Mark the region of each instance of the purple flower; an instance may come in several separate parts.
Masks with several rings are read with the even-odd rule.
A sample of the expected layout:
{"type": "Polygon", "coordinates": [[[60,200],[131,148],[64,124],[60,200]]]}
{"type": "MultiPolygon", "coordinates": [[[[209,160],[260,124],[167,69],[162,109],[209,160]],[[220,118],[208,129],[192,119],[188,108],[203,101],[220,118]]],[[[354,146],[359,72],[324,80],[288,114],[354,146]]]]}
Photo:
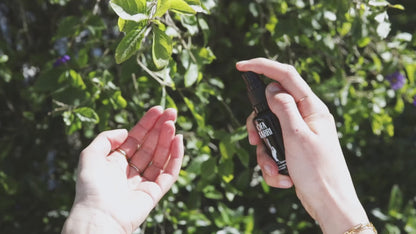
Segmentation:
{"type": "Polygon", "coordinates": [[[66,63],[70,60],[70,56],[66,55],[60,57],[54,62],[53,66],[56,67],[66,63]]]}
{"type": "Polygon", "coordinates": [[[413,98],[413,104],[416,108],[416,94],[413,98]]]}
{"type": "Polygon", "coordinates": [[[384,78],[390,82],[391,87],[393,90],[397,90],[403,87],[406,81],[406,80],[405,76],[398,71],[397,71],[393,73],[389,75],[388,75],[384,78]]]}

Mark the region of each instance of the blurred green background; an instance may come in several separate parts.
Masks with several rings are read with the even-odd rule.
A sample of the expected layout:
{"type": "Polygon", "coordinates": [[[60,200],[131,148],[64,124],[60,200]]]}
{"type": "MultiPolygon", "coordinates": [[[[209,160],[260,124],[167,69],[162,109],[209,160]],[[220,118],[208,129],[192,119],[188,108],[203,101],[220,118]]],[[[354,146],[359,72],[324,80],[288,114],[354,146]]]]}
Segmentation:
{"type": "MultiPolygon", "coordinates": [[[[0,211],[0,233],[59,233],[74,199],[75,172],[80,151],[101,131],[116,128],[129,128],[153,105],[178,108],[177,130],[184,135],[186,154],[179,180],[151,214],[138,232],[161,233],[321,233],[319,227],[308,215],[299,202],[293,189],[283,190],[268,187],[263,180],[255,159],[255,149],[248,144],[244,121],[251,111],[244,84],[235,68],[236,61],[261,56],[292,64],[329,107],[336,120],[340,139],[358,194],[371,220],[381,233],[416,233],[416,170],[416,87],[415,83],[416,65],[416,2],[412,0],[397,1],[369,0],[223,0],[185,0],[198,11],[192,14],[172,10],[146,25],[129,22],[124,31],[156,25],[168,36],[172,52],[159,64],[155,64],[152,49],[162,39],[144,34],[139,47],[134,47],[131,58],[120,64],[116,64],[115,53],[125,34],[119,31],[118,17],[106,0],[3,0],[0,4],[0,211]]],[[[156,1],[147,0],[148,8],[156,1]]]]}

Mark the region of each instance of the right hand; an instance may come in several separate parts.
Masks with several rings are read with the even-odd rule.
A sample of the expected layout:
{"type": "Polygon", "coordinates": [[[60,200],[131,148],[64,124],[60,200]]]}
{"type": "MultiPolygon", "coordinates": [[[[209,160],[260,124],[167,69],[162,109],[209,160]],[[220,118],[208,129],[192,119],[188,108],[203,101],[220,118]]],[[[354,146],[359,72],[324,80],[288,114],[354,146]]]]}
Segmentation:
{"type": "Polygon", "coordinates": [[[257,153],[258,163],[262,170],[266,183],[273,187],[288,188],[295,185],[297,195],[305,208],[312,217],[319,222],[324,233],[341,233],[360,223],[368,223],[368,218],[357,197],[339,142],[334,119],[327,107],[315,94],[292,66],[262,58],[258,58],[237,63],[236,68],[241,71],[250,71],[264,75],[278,82],[269,84],[266,90],[266,95],[271,111],[279,118],[282,130],[285,148],[286,160],[290,177],[279,174],[276,164],[266,153],[266,149],[261,141],[253,124],[253,114],[247,119],[247,127],[250,143],[257,146],[257,153]]]}

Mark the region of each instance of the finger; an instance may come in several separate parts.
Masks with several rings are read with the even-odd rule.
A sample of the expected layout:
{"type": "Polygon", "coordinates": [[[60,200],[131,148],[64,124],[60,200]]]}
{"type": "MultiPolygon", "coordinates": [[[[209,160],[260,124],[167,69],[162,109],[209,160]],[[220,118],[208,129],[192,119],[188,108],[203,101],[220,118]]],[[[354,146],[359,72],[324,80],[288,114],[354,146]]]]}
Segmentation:
{"type": "Polygon", "coordinates": [[[300,76],[294,67],[290,65],[267,59],[263,58],[256,58],[250,60],[238,62],[236,66],[238,70],[243,71],[252,71],[259,74],[262,74],[281,83],[284,88],[291,94],[295,97],[295,100],[299,100],[304,97],[310,95],[312,92],[307,84],[300,76]]]}
{"type": "Polygon", "coordinates": [[[176,135],[172,141],[170,152],[170,157],[168,162],[163,172],[156,177],[155,183],[143,179],[137,176],[130,179],[131,187],[138,192],[143,192],[149,195],[152,200],[154,205],[158,202],[167,191],[171,188],[173,184],[177,179],[182,163],[184,152],[183,139],[182,135],[176,135]]]}
{"type": "Polygon", "coordinates": [[[253,124],[253,120],[255,116],[255,112],[252,112],[249,116],[246,121],[246,126],[248,134],[249,143],[252,145],[257,145],[261,140],[256,129],[255,125],[253,124]]]}
{"type": "Polygon", "coordinates": [[[175,126],[173,121],[167,121],[162,125],[162,129],[157,143],[156,149],[151,162],[149,166],[144,170],[143,176],[150,181],[154,181],[158,175],[162,172],[169,158],[170,149],[172,141],[175,135],[175,126]]]}
{"type": "Polygon", "coordinates": [[[157,121],[162,115],[164,112],[161,106],[155,106],[148,110],[145,114],[140,120],[130,131],[127,139],[119,148],[124,151],[127,157],[130,158],[136,151],[138,146],[144,137],[153,127],[157,121]]]}
{"type": "Polygon", "coordinates": [[[259,74],[262,74],[270,78],[279,82],[283,86],[286,91],[294,97],[296,103],[299,103],[299,109],[302,116],[306,117],[317,112],[327,111],[326,107],[322,102],[312,91],[306,82],[302,78],[293,66],[286,64],[281,63],[267,59],[263,58],[257,58],[249,60],[240,62],[236,64],[237,69],[241,71],[252,71],[259,74]]]}
{"type": "Polygon", "coordinates": [[[111,151],[119,147],[126,139],[128,134],[126,129],[118,129],[116,130],[105,131],[101,133],[82,151],[81,156],[81,161],[86,161],[97,162],[101,160],[104,161],[111,151]]]}
{"type": "Polygon", "coordinates": [[[171,108],[167,108],[163,113],[154,125],[152,129],[142,138],[137,140],[140,146],[131,158],[130,157],[131,162],[139,168],[142,173],[151,161],[156,148],[163,124],[168,121],[175,121],[177,114],[176,110],[171,108]]]}
{"type": "Polygon", "coordinates": [[[163,173],[159,175],[157,179],[156,178],[156,183],[158,183],[164,195],[164,193],[166,193],[177,179],[180,171],[183,159],[184,153],[184,151],[183,136],[179,134],[175,136],[172,142],[170,152],[170,157],[168,162],[165,168],[163,173]]]}
{"type": "Polygon", "coordinates": [[[289,188],[293,186],[293,183],[289,176],[285,175],[279,174],[278,169],[278,167],[271,157],[267,154],[266,148],[263,144],[259,144],[257,148],[257,160],[263,174],[263,177],[268,185],[273,187],[282,188],[289,188]]]}
{"type": "Polygon", "coordinates": [[[294,136],[305,133],[309,132],[309,126],[305,122],[300,113],[293,97],[282,89],[282,87],[276,83],[272,83],[267,86],[266,91],[266,96],[270,109],[278,118],[281,126],[284,139],[290,139],[294,136]]]}

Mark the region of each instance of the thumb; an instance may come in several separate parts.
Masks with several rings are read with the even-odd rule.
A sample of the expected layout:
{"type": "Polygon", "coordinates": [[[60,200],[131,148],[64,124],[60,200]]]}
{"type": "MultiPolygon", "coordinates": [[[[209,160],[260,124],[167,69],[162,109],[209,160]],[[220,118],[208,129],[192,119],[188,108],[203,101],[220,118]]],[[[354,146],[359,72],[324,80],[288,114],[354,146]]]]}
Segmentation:
{"type": "Polygon", "coordinates": [[[309,130],[308,126],[303,119],[299,111],[295,101],[293,97],[288,93],[277,83],[273,82],[268,85],[266,89],[266,96],[268,103],[269,107],[274,114],[278,117],[282,130],[284,138],[291,137],[298,134],[309,130]]]}
{"type": "Polygon", "coordinates": [[[127,139],[128,133],[126,129],[117,129],[115,130],[105,131],[101,133],[82,151],[81,156],[81,160],[91,160],[95,161],[105,159],[111,151],[117,148],[127,139]]]}

